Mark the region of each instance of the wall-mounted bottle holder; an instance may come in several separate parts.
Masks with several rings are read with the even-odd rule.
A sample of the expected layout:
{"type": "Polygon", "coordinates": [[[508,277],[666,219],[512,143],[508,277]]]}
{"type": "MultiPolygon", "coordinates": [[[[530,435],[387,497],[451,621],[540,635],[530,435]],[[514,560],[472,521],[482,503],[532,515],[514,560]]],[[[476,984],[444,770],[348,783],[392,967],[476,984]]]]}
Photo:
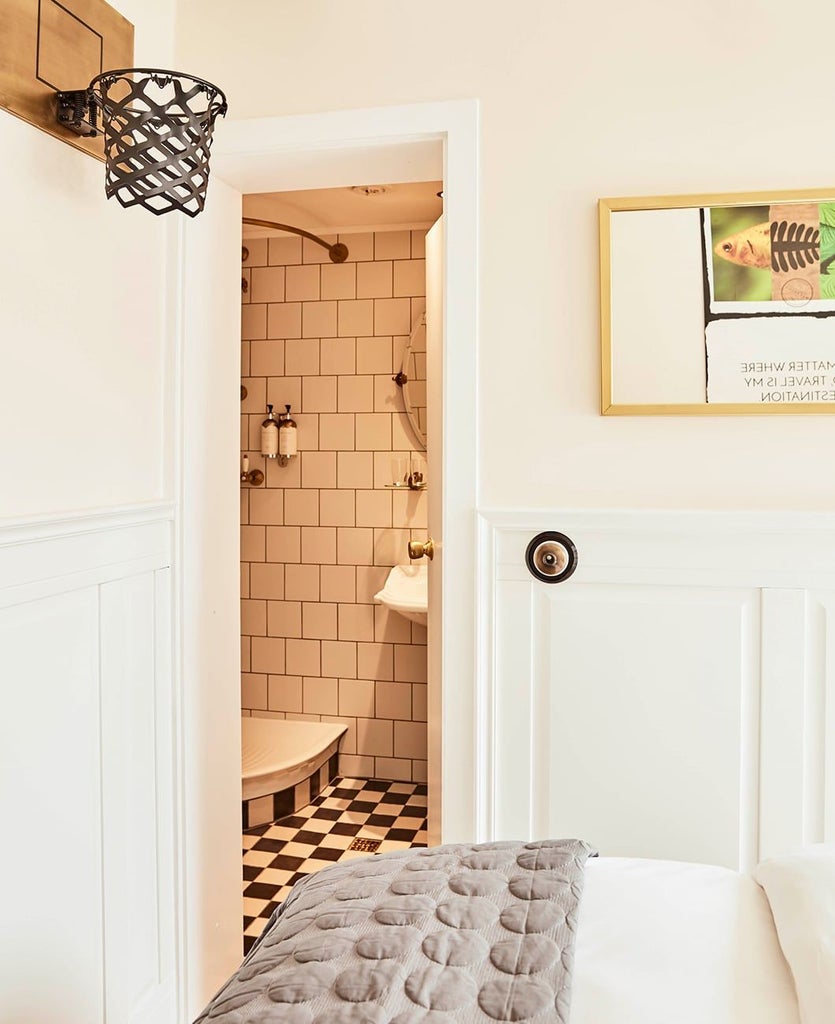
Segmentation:
{"type": "Polygon", "coordinates": [[[289,465],[290,459],[298,455],[297,425],[290,415],[291,405],[285,405],[286,413],[282,414],[276,419],[272,404],[268,404],[268,416],[261,425],[261,454],[266,458],[276,460],[279,466],[284,467],[289,465]]]}
{"type": "Polygon", "coordinates": [[[571,539],[564,534],[554,531],[545,531],[535,536],[528,545],[525,557],[527,568],[536,579],[546,583],[559,583],[569,578],[577,568],[578,560],[577,550],[571,539]]]}

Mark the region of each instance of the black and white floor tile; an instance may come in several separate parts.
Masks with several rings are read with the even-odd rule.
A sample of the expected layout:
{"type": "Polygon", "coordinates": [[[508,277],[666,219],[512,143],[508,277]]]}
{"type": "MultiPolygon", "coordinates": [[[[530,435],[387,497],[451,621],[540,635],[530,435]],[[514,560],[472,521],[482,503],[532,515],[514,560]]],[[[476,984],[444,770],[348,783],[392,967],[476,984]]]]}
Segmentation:
{"type": "Polygon", "coordinates": [[[380,842],[374,854],[427,845],[427,792],[424,784],[341,778],[336,778],[308,806],[277,822],[248,829],[243,833],[243,889],[244,953],[248,951],[278,904],[286,898],[295,882],[304,876],[336,862],[369,855],[368,851],[348,849],[358,838],[380,842]]]}

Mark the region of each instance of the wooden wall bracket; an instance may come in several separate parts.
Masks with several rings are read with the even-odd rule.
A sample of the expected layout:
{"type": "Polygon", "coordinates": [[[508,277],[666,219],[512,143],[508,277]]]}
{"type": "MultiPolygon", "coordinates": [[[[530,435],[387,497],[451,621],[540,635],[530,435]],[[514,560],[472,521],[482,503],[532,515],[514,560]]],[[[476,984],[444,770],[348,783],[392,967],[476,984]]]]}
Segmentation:
{"type": "Polygon", "coordinates": [[[72,127],[73,117],[60,125],[56,116],[59,110],[58,93],[83,93],[92,79],[106,69],[134,67],[134,26],[103,0],[12,0],[2,0],[0,7],[0,107],[59,139],[99,159],[103,159],[102,133],[84,135],[84,123],[72,127]]]}

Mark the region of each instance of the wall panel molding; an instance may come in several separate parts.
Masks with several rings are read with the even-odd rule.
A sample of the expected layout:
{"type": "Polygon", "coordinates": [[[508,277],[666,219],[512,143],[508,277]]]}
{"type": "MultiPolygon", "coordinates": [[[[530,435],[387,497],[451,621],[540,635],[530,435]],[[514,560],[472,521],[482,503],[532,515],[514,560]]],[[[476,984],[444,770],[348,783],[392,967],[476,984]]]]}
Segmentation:
{"type": "Polygon", "coordinates": [[[637,511],[485,510],[480,517],[480,563],[483,567],[479,667],[482,715],[488,726],[480,755],[484,837],[557,835],[584,829],[604,853],[707,861],[747,870],[761,858],[800,844],[831,839],[835,825],[835,656],[831,609],[835,609],[835,516],[819,514],[637,511]],[[577,573],[563,585],[535,582],[524,565],[524,551],[532,536],[548,528],[570,535],[580,552],[577,573]]]}
{"type": "Polygon", "coordinates": [[[0,874],[13,888],[3,899],[6,931],[14,945],[2,951],[4,1006],[17,1019],[69,1019],[124,1024],[176,1019],[177,980],[176,935],[174,712],[171,633],[173,505],[153,505],[0,524],[0,672],[7,704],[0,728],[0,803],[4,817],[25,840],[0,855],[0,874]],[[44,987],[26,973],[30,963],[55,983],[44,987]],[[61,912],[55,908],[55,893],[61,893],[61,912]]]}
{"type": "Polygon", "coordinates": [[[176,506],[171,502],[152,502],[102,508],[81,512],[7,518],[0,518],[0,545],[20,543],[31,540],[43,540],[132,526],[144,523],[173,520],[176,506]]]}
{"type": "Polygon", "coordinates": [[[814,591],[807,594],[806,671],[804,680],[803,751],[803,842],[835,842],[835,732],[835,587],[828,592],[814,591]]]}
{"type": "Polygon", "coordinates": [[[0,522],[0,606],[23,602],[43,593],[63,592],[110,579],[117,579],[136,571],[170,565],[174,509],[172,505],[124,507],[82,515],[75,515],[0,522]]]}

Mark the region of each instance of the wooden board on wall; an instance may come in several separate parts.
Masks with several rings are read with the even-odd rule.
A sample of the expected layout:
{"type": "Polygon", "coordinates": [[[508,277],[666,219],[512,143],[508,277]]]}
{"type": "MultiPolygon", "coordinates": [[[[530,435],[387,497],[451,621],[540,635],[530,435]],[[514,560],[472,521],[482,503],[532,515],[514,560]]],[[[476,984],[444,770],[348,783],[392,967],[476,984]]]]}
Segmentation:
{"type": "Polygon", "coordinates": [[[103,137],[83,138],[58,124],[56,117],[56,91],[82,89],[103,70],[133,67],[134,26],[103,0],[4,0],[0,5],[0,107],[69,144],[103,160],[103,137]]]}

